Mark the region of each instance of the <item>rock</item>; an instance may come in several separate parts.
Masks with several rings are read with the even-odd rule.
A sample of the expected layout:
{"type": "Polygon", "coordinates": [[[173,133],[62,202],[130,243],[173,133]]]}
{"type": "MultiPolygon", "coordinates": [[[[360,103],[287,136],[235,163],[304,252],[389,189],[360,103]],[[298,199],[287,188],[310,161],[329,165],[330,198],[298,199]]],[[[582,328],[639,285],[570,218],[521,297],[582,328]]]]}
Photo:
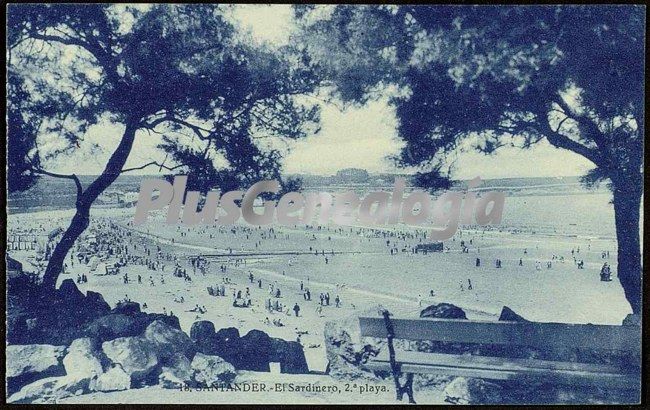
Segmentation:
{"type": "Polygon", "coordinates": [[[131,314],[113,313],[100,317],[85,325],[82,332],[84,336],[95,338],[101,341],[106,341],[121,337],[131,337],[141,335],[152,322],[159,320],[165,323],[171,327],[180,330],[180,325],[177,317],[168,316],[160,314],[149,314],[140,312],[140,313],[131,314]]]}
{"type": "Polygon", "coordinates": [[[452,304],[446,303],[442,303],[438,304],[429,306],[420,312],[420,318],[434,318],[457,319],[467,319],[465,312],[460,308],[452,304]]]}
{"type": "Polygon", "coordinates": [[[85,327],[84,332],[88,337],[91,337],[101,341],[111,340],[120,337],[135,336],[139,334],[137,331],[137,320],[135,317],[122,314],[110,314],[98,318],[94,320],[85,327]]]}
{"type": "Polygon", "coordinates": [[[237,344],[234,349],[223,352],[223,358],[233,364],[237,369],[266,372],[270,372],[269,360],[271,348],[271,341],[269,336],[265,332],[258,330],[251,330],[245,335],[237,340],[237,344]]]}
{"type": "Polygon", "coordinates": [[[48,377],[65,375],[65,369],[61,362],[66,350],[66,346],[57,346],[37,344],[30,344],[28,345],[10,345],[6,347],[6,372],[8,393],[10,394],[19,390],[19,388],[36,380],[48,377]]]}
{"type": "Polygon", "coordinates": [[[174,355],[177,353],[181,353],[191,359],[195,352],[194,344],[188,335],[180,330],[172,327],[166,323],[160,320],[156,320],[147,327],[144,333],[144,338],[152,342],[157,346],[159,359],[163,360],[174,355]]]}
{"type": "Polygon", "coordinates": [[[215,342],[219,344],[231,344],[241,338],[238,329],[233,327],[229,328],[223,328],[216,332],[214,336],[215,342]]]}
{"type": "Polygon", "coordinates": [[[63,398],[85,393],[88,389],[88,379],[79,379],[69,376],[61,376],[59,377],[50,377],[38,380],[21,388],[19,391],[11,395],[7,400],[10,403],[52,403],[63,398]]]}
{"type": "Polygon", "coordinates": [[[168,360],[168,366],[164,366],[159,377],[159,385],[164,388],[172,388],[170,389],[178,388],[190,382],[193,374],[190,362],[187,357],[181,354],[177,353],[168,360]]]}
{"type": "Polygon", "coordinates": [[[469,378],[461,377],[457,377],[444,388],[445,401],[454,404],[495,404],[501,402],[501,392],[502,388],[498,385],[486,381],[482,379],[469,378]]]}
{"type": "Polygon", "coordinates": [[[27,321],[29,319],[26,315],[22,314],[16,314],[13,312],[7,311],[7,325],[6,342],[13,345],[20,344],[27,344],[29,341],[29,331],[27,321]]]}
{"type": "Polygon", "coordinates": [[[68,345],[78,338],[89,337],[104,341],[119,337],[136,336],[141,334],[149,324],[156,320],[161,320],[175,328],[180,329],[178,318],[161,314],[149,314],[141,312],[138,304],[134,302],[120,306],[114,310],[115,314],[110,314],[110,307],[99,293],[88,291],[85,296],[71,279],[66,279],[56,291],[52,302],[47,304],[35,303],[33,298],[19,298],[10,295],[8,302],[12,308],[7,313],[7,340],[13,344],[35,344],[68,345]]]}
{"type": "Polygon", "coordinates": [[[131,385],[131,378],[129,374],[127,374],[119,364],[116,364],[104,373],[103,373],[91,380],[88,387],[90,391],[96,391],[105,392],[125,390],[130,389],[131,385]]]}
{"type": "Polygon", "coordinates": [[[117,306],[110,312],[116,314],[133,315],[141,312],[140,308],[140,304],[136,302],[118,302],[117,306]]]}
{"type": "Polygon", "coordinates": [[[108,314],[111,310],[110,305],[106,302],[101,294],[96,292],[90,291],[86,291],[86,297],[84,303],[86,310],[92,310],[93,314],[93,317],[97,317],[108,314]]]}
{"type": "Polygon", "coordinates": [[[182,387],[187,384],[187,381],[182,378],[178,377],[175,373],[169,371],[163,370],[159,376],[158,383],[159,386],[166,389],[178,389],[182,387]]]}
{"type": "Polygon", "coordinates": [[[324,329],[324,334],[326,353],[328,364],[326,373],[337,379],[344,380],[353,380],[362,379],[370,381],[378,379],[371,371],[364,371],[362,365],[371,357],[377,354],[380,351],[377,345],[369,343],[370,339],[366,337],[366,343],[362,342],[358,333],[358,318],[355,314],[349,317],[335,322],[326,322],[324,329]]]}
{"type": "Polygon", "coordinates": [[[251,349],[242,344],[238,329],[230,327],[218,330],[211,341],[212,344],[209,349],[210,353],[205,353],[215,355],[222,357],[227,361],[234,365],[238,369],[249,368],[244,364],[251,362],[248,356],[251,355],[251,349]]]}
{"type": "Polygon", "coordinates": [[[157,382],[157,374],[153,374],[159,363],[156,352],[158,347],[152,342],[142,337],[122,337],[102,343],[102,350],[112,362],[120,364],[125,372],[131,377],[132,383],[146,383],[150,382],[155,378],[157,382]]]}
{"type": "Polygon", "coordinates": [[[76,377],[80,379],[85,378],[91,379],[95,376],[101,375],[104,371],[104,365],[108,360],[99,347],[95,340],[88,338],[81,338],[73,341],[69,347],[67,355],[63,359],[63,363],[67,375],[76,377]]]}
{"type": "Polygon", "coordinates": [[[309,371],[302,345],[300,343],[293,341],[287,341],[276,338],[271,338],[271,348],[269,360],[271,362],[280,362],[280,373],[301,374],[309,373],[309,371]]]}
{"type": "Polygon", "coordinates": [[[197,321],[192,324],[190,331],[190,337],[195,343],[197,351],[207,354],[216,354],[215,337],[215,328],[213,323],[209,321],[197,321]]]}
{"type": "Polygon", "coordinates": [[[73,279],[64,279],[59,287],[56,291],[55,296],[56,303],[57,302],[65,303],[67,305],[71,305],[77,303],[82,303],[85,297],[83,293],[78,289],[73,279]]]}
{"type": "Polygon", "coordinates": [[[625,318],[622,323],[625,326],[641,326],[641,315],[639,314],[628,314],[625,318]]]}
{"type": "Polygon", "coordinates": [[[517,314],[507,306],[503,306],[501,313],[498,320],[501,321],[527,322],[530,322],[517,314]]]}
{"type": "Polygon", "coordinates": [[[209,321],[197,321],[192,324],[190,332],[190,338],[198,343],[202,340],[210,339],[215,336],[215,328],[213,323],[209,321]]]}
{"type": "Polygon", "coordinates": [[[212,323],[208,321],[198,321],[193,324],[190,333],[190,337],[195,343],[196,350],[206,355],[215,355],[221,357],[225,360],[233,365],[236,369],[245,370],[270,372],[269,357],[271,350],[271,339],[265,332],[258,330],[251,330],[244,337],[240,337],[238,329],[234,328],[223,328],[216,332],[212,323]]]}
{"type": "Polygon", "coordinates": [[[197,353],[192,361],[191,366],[193,373],[193,380],[199,385],[205,387],[221,382],[225,383],[229,383],[234,379],[236,375],[234,366],[218,356],[211,356],[200,353],[197,353]]]}

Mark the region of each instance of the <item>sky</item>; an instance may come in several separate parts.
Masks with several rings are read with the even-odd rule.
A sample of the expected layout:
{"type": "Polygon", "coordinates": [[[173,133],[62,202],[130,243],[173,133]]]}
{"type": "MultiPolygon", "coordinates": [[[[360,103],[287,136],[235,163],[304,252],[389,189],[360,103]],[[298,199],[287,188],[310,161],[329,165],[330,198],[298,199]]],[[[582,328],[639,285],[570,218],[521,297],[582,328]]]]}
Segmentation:
{"type": "MultiPolygon", "coordinates": [[[[362,168],[372,173],[391,172],[401,172],[387,157],[400,151],[401,143],[396,134],[394,112],[384,100],[370,102],[362,107],[353,107],[344,110],[333,104],[321,105],[321,132],[290,144],[291,151],[284,158],[284,172],[289,173],[304,173],[320,175],[331,175],[344,168],[362,168]]],[[[460,179],[468,179],[477,176],[484,178],[496,178],[582,175],[592,167],[591,163],[579,155],[555,148],[544,141],[525,151],[514,148],[504,148],[489,156],[473,152],[458,153],[454,177],[460,179]]],[[[100,174],[112,151],[117,145],[123,129],[114,125],[100,124],[89,129],[84,140],[97,145],[93,150],[86,143],[71,156],[62,159],[55,164],[48,165],[54,172],[85,174],[100,174]]],[[[249,30],[255,40],[275,44],[287,43],[292,26],[290,5],[238,5],[233,8],[233,16],[243,28],[249,30]]],[[[155,148],[160,141],[157,136],[140,131],[126,165],[127,168],[140,166],[153,160],[162,161],[165,155],[155,148]]],[[[148,174],[156,173],[157,168],[152,167],[133,173],[148,174]]]]}

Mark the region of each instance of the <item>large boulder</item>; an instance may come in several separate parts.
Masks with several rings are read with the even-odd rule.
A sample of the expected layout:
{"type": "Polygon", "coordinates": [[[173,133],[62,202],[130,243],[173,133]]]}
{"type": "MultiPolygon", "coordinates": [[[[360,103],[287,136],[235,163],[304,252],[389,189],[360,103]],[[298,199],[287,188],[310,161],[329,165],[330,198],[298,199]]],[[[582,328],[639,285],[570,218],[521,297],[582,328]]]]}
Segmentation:
{"type": "MultiPolygon", "coordinates": [[[[27,344],[29,341],[29,331],[27,321],[30,317],[26,314],[20,314],[15,311],[7,310],[7,315],[6,324],[7,328],[6,335],[6,342],[10,344],[27,344]]],[[[13,309],[11,306],[6,309],[13,309]]]]}
{"type": "Polygon", "coordinates": [[[270,348],[271,344],[270,337],[265,332],[258,330],[252,330],[243,337],[239,337],[239,331],[235,328],[225,328],[215,332],[213,323],[207,321],[198,321],[193,324],[190,331],[190,337],[195,343],[196,350],[206,355],[215,355],[221,357],[233,365],[238,369],[242,370],[263,371],[270,372],[269,360],[270,348]]]}
{"type": "Polygon", "coordinates": [[[102,315],[106,314],[110,311],[110,307],[103,299],[100,294],[91,292],[89,296],[84,295],[77,287],[72,279],[65,279],[55,293],[54,302],[49,311],[41,312],[38,316],[42,326],[52,329],[57,327],[66,328],[78,327],[90,320],[102,315]]]}
{"type": "Polygon", "coordinates": [[[641,315],[639,314],[628,314],[624,319],[622,323],[625,326],[641,326],[641,315]]]}
{"type": "Polygon", "coordinates": [[[120,337],[135,336],[139,334],[138,329],[137,319],[133,316],[121,314],[108,314],[94,320],[85,326],[84,333],[89,337],[102,341],[111,340],[120,337]]]}
{"type": "Polygon", "coordinates": [[[215,341],[219,343],[224,343],[226,344],[235,341],[240,338],[240,335],[238,329],[233,327],[228,328],[223,328],[219,330],[215,333],[215,341]]]}
{"type": "Polygon", "coordinates": [[[137,384],[147,384],[153,381],[157,381],[157,376],[154,371],[159,368],[159,363],[157,353],[157,346],[152,342],[142,337],[123,337],[102,343],[102,350],[112,362],[120,364],[123,370],[131,377],[132,383],[137,384]]]}
{"type": "Polygon", "coordinates": [[[66,279],[54,293],[52,300],[45,304],[29,302],[30,299],[18,301],[14,301],[11,307],[7,338],[12,343],[25,343],[23,342],[59,345],[68,345],[75,339],[85,336],[82,329],[87,323],[110,312],[110,307],[99,293],[89,291],[85,296],[71,279],[66,279]]]}
{"type": "Polygon", "coordinates": [[[503,402],[501,394],[502,388],[496,384],[488,382],[482,379],[457,377],[448,384],[444,389],[445,401],[449,403],[466,405],[471,404],[495,404],[503,402]]]}
{"type": "Polygon", "coordinates": [[[34,381],[35,380],[53,376],[61,376],[65,375],[65,371],[62,361],[66,350],[66,346],[58,346],[35,344],[28,345],[10,345],[6,347],[6,368],[7,388],[9,394],[15,392],[21,387],[34,381]]]}
{"type": "Polygon", "coordinates": [[[96,340],[88,338],[81,338],[73,341],[69,347],[67,355],[63,359],[63,363],[67,375],[79,378],[86,378],[90,379],[103,373],[108,361],[96,340]]]}
{"type": "Polygon", "coordinates": [[[115,364],[105,372],[94,378],[90,381],[88,388],[91,391],[105,392],[126,390],[131,387],[131,378],[129,374],[127,374],[119,364],[115,364]]]}
{"type": "Polygon", "coordinates": [[[222,328],[216,332],[213,338],[213,342],[219,349],[224,350],[229,350],[235,347],[240,339],[240,335],[238,329],[233,327],[228,328],[222,328]]]}
{"type": "Polygon", "coordinates": [[[527,322],[530,322],[524,318],[513,311],[513,310],[506,306],[503,306],[503,307],[498,320],[501,321],[527,322]]]}
{"type": "Polygon", "coordinates": [[[198,351],[205,354],[214,354],[215,346],[214,340],[215,336],[215,328],[213,323],[209,321],[197,321],[192,324],[190,331],[190,338],[193,340],[198,351]]]}
{"type": "Polygon", "coordinates": [[[157,320],[161,321],[173,328],[180,330],[180,324],[177,317],[158,314],[149,314],[140,312],[132,314],[113,313],[99,317],[85,325],[82,332],[84,336],[95,338],[101,341],[106,341],[121,337],[129,337],[141,335],[151,323],[157,320]]]}
{"type": "Polygon", "coordinates": [[[84,302],[86,309],[92,309],[94,313],[93,317],[108,314],[110,311],[110,305],[105,301],[103,297],[100,293],[95,292],[88,290],[84,302]]]}
{"type": "Polygon", "coordinates": [[[66,279],[62,281],[60,286],[55,293],[55,302],[61,303],[65,303],[67,305],[81,304],[85,297],[83,293],[77,287],[73,279],[66,279]]]}
{"type": "Polygon", "coordinates": [[[269,360],[271,362],[280,362],[280,373],[301,374],[309,373],[309,371],[302,345],[300,343],[293,341],[287,341],[276,338],[271,338],[271,348],[269,360]]]}
{"type": "Polygon", "coordinates": [[[433,318],[456,319],[467,319],[465,312],[459,307],[449,303],[441,303],[429,306],[421,311],[420,318],[433,318]]]}
{"type": "Polygon", "coordinates": [[[6,401],[10,403],[54,403],[63,398],[82,394],[88,391],[89,379],[78,379],[71,376],[61,376],[59,377],[50,377],[38,380],[32,383],[22,387],[19,391],[11,395],[6,401]]]}
{"type": "Polygon", "coordinates": [[[156,320],[147,327],[144,333],[144,338],[152,342],[157,348],[158,356],[163,362],[178,353],[180,353],[191,359],[195,352],[194,342],[182,331],[171,326],[160,320],[156,320]]]}
{"type": "Polygon", "coordinates": [[[110,313],[118,314],[133,315],[141,312],[140,304],[136,302],[128,301],[130,302],[118,302],[115,308],[110,313]]]}
{"type": "Polygon", "coordinates": [[[239,343],[240,337],[238,329],[233,327],[221,329],[215,332],[215,328],[213,323],[209,321],[198,321],[193,323],[190,332],[190,337],[195,343],[196,348],[199,352],[210,355],[216,355],[224,357],[228,356],[231,359],[236,361],[237,353],[239,349],[239,343]]]}
{"type": "Polygon", "coordinates": [[[159,385],[164,388],[174,389],[190,383],[193,375],[193,371],[189,360],[184,354],[177,353],[167,360],[167,365],[162,367],[159,377],[159,385]]]}
{"type": "Polygon", "coordinates": [[[197,321],[192,324],[190,331],[190,335],[191,339],[198,343],[202,340],[213,338],[215,334],[215,328],[213,323],[209,321],[197,321]]]}
{"type": "Polygon", "coordinates": [[[208,387],[220,383],[230,383],[236,377],[235,367],[220,357],[216,356],[211,356],[200,353],[197,353],[192,361],[191,366],[193,373],[193,379],[199,386],[208,387]]]}
{"type": "Polygon", "coordinates": [[[358,319],[358,315],[353,315],[346,318],[332,322],[326,322],[324,329],[324,333],[326,353],[328,364],[326,371],[330,376],[342,380],[354,380],[358,379],[371,381],[378,379],[372,372],[363,370],[363,365],[370,358],[378,354],[382,342],[374,339],[366,338],[362,341],[359,332],[358,319]]]}
{"type": "Polygon", "coordinates": [[[265,332],[258,330],[251,330],[237,341],[237,345],[235,350],[230,350],[224,353],[224,359],[232,363],[237,369],[266,372],[270,372],[270,367],[269,362],[271,347],[271,339],[265,332]]]}

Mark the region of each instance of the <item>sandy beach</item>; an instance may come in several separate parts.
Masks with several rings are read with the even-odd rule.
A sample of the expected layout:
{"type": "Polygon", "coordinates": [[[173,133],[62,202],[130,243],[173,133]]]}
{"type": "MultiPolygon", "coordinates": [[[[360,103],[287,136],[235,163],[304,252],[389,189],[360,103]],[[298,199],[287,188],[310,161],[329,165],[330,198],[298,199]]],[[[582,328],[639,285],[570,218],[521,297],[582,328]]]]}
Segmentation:
{"type": "MultiPolygon", "coordinates": [[[[122,267],[118,275],[105,275],[105,263],[116,262],[109,259],[100,263],[92,273],[84,263],[75,263],[59,278],[59,282],[86,273],[89,282],[77,285],[82,291],[93,290],[101,293],[109,304],[114,305],[120,300],[129,299],[146,306],[147,312],[164,312],[178,316],[182,329],[187,332],[196,320],[211,320],[217,328],[236,327],[242,335],[252,329],[261,329],[273,337],[296,340],[299,334],[311,372],[324,372],[326,365],[322,331],[326,321],[374,311],[381,305],[398,315],[417,317],[421,309],[433,303],[448,302],[462,307],[470,318],[496,318],[504,304],[530,320],[556,322],[618,324],[629,311],[618,281],[600,282],[597,274],[604,260],[615,266],[615,243],[611,240],[493,230],[462,229],[452,240],[445,241],[445,251],[415,254],[405,250],[427,240],[411,236],[417,231],[412,227],[398,226],[388,233],[359,227],[256,227],[241,225],[230,227],[208,226],[182,227],[165,224],[158,213],[145,225],[134,227],[129,223],[133,210],[128,208],[94,210],[92,224],[81,243],[94,233],[93,226],[109,221],[124,232],[130,233],[128,246],[133,254],[146,256],[146,249],[176,256],[178,265],[186,270],[191,282],[172,274],[172,262],[163,260],[166,270],[154,271],[143,265],[132,264],[122,267]],[[233,307],[233,293],[250,291],[251,308],[233,307]],[[208,265],[204,273],[191,267],[191,257],[204,257],[208,265]],[[207,289],[225,282],[226,296],[209,296],[207,289]],[[264,308],[269,299],[284,306],[283,312],[271,312],[264,308]],[[330,306],[319,306],[320,293],[330,293],[330,306]],[[269,284],[281,291],[281,298],[269,294],[269,284]],[[572,258],[571,250],[577,260],[584,260],[584,269],[578,269],[572,258]],[[304,291],[309,288],[312,301],[305,300],[304,291]],[[292,309],[296,303],[301,308],[297,318],[292,309]],[[190,311],[197,306],[207,309],[205,313],[190,311]],[[285,326],[274,326],[273,319],[280,319],[285,326]],[[502,260],[502,268],[494,267],[497,258],[502,260]],[[609,259],[602,258],[602,252],[608,250],[609,259]],[[337,295],[341,298],[339,308],[334,301],[337,295]],[[461,240],[469,249],[462,253],[461,240]],[[125,272],[129,278],[128,284],[122,279],[125,272]],[[393,254],[388,251],[392,247],[399,249],[393,254]],[[482,266],[475,266],[477,257],[482,266]]],[[[10,215],[10,226],[64,226],[71,211],[10,215]]],[[[32,258],[28,252],[18,251],[15,257],[29,263],[32,258]]]]}

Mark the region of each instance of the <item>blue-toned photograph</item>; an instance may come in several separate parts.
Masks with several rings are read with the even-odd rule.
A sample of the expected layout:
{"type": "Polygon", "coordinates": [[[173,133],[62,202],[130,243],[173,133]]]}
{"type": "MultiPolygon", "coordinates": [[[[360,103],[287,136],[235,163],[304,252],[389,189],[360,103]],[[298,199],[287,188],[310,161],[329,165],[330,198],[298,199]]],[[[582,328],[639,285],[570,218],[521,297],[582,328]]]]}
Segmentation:
{"type": "Polygon", "coordinates": [[[78,4],[13,3],[6,6],[6,404],[271,404],[588,405],[633,405],[642,403],[643,225],[646,5],[542,5],[78,4]]]}

